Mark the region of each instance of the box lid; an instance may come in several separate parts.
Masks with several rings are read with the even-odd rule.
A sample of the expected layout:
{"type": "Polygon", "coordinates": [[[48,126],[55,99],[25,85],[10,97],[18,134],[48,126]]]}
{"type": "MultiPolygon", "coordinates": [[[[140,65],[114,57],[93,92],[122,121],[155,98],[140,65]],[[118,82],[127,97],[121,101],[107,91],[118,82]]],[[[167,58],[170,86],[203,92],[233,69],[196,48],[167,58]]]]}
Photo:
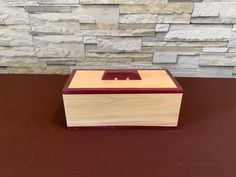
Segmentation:
{"type": "Polygon", "coordinates": [[[164,69],[153,69],[149,70],[145,69],[137,69],[139,70],[131,69],[113,69],[99,70],[80,69],[76,70],[73,70],[63,89],[63,94],[119,94],[145,93],[181,93],[184,91],[175,79],[168,70],[164,69]]]}

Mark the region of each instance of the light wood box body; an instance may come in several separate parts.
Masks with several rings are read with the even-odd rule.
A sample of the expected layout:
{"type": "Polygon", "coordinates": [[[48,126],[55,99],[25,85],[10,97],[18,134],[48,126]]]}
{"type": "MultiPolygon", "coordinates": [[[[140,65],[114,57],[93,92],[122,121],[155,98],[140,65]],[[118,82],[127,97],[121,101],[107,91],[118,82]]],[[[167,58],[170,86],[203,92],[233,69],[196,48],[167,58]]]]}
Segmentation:
{"type": "MultiPolygon", "coordinates": [[[[118,80],[113,80],[111,77],[110,80],[102,80],[105,72],[104,70],[74,70],[65,85],[63,91],[63,97],[67,126],[70,127],[79,127],[102,126],[150,126],[171,127],[175,127],[178,125],[178,121],[182,98],[183,94],[183,90],[177,82],[167,70],[137,70],[141,80],[119,80],[119,74],[118,76],[118,80]]],[[[124,76],[129,76],[129,72],[134,70],[116,70],[115,73],[119,72],[124,73],[124,76]]],[[[111,76],[116,74],[111,73],[111,76]]],[[[109,71],[115,71],[113,70],[106,70],[109,71]]]]}

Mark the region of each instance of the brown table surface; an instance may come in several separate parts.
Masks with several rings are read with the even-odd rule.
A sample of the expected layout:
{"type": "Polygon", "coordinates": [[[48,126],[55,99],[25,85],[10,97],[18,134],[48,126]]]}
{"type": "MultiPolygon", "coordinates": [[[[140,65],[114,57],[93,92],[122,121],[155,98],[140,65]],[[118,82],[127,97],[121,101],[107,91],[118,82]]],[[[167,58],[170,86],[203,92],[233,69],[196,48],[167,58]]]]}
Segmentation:
{"type": "Polygon", "coordinates": [[[154,177],[158,176],[163,177],[234,177],[236,173],[236,79],[211,79],[189,78],[176,78],[185,90],[182,106],[179,125],[178,129],[138,128],[100,128],[71,130],[65,129],[65,118],[61,94],[62,87],[68,76],[44,75],[0,75],[0,177],[154,177]]]}

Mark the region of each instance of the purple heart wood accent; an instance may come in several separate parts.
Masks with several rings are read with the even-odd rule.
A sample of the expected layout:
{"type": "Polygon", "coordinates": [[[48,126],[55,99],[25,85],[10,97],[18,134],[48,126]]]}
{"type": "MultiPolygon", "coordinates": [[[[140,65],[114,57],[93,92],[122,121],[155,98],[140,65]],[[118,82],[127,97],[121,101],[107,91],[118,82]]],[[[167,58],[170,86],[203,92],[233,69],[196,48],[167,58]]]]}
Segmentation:
{"type": "Polygon", "coordinates": [[[130,69],[122,70],[115,69],[111,69],[109,70],[105,70],[103,76],[102,75],[102,80],[141,80],[141,78],[137,70],[130,69]]]}

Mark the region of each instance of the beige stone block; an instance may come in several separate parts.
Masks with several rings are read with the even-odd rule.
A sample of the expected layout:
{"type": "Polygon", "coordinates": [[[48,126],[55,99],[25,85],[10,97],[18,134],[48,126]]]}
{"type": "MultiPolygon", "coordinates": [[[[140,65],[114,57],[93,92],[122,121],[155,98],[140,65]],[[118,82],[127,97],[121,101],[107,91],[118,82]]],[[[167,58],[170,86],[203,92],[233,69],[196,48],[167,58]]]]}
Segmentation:
{"type": "Polygon", "coordinates": [[[156,23],[157,21],[157,15],[149,14],[129,14],[127,15],[121,15],[120,18],[119,23],[124,24],[122,23],[127,24],[131,23],[130,24],[142,23],[140,24],[147,23],[156,23]]]}
{"type": "Polygon", "coordinates": [[[5,58],[0,58],[0,66],[10,66],[23,67],[40,66],[46,66],[46,62],[33,57],[31,58],[9,58],[3,57],[5,58]]]}
{"type": "Polygon", "coordinates": [[[80,3],[83,4],[163,4],[167,3],[167,0],[80,0],[80,3]]]}
{"type": "Polygon", "coordinates": [[[141,52],[141,38],[139,37],[105,37],[103,38],[98,38],[97,49],[97,51],[102,52],[112,52],[110,53],[119,52],[141,52]]]}
{"type": "Polygon", "coordinates": [[[40,66],[24,67],[15,67],[9,66],[11,67],[7,67],[7,69],[9,73],[18,74],[62,74],[64,75],[69,74],[69,67],[67,66],[40,66]]]}
{"type": "Polygon", "coordinates": [[[191,14],[168,14],[166,15],[158,15],[157,18],[157,23],[164,23],[179,24],[190,24],[191,16],[191,14]]]}
{"type": "Polygon", "coordinates": [[[153,4],[137,5],[134,4],[130,5],[120,5],[120,13],[123,14],[127,14],[131,13],[135,14],[140,13],[146,14],[147,12],[151,14],[172,14],[174,13],[179,14],[188,13],[192,13],[193,8],[193,4],[191,3],[167,3],[169,4],[165,4],[157,5],[153,4]]]}

